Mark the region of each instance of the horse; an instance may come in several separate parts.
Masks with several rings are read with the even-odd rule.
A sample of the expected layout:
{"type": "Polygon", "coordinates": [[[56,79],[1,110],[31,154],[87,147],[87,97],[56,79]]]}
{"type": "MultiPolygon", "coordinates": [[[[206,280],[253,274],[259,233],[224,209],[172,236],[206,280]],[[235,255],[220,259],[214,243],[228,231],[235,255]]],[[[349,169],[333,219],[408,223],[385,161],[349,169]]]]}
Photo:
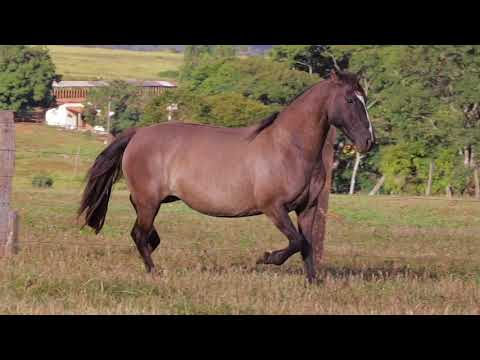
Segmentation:
{"type": "Polygon", "coordinates": [[[162,204],[181,201],[194,210],[208,216],[231,218],[266,215],[288,240],[288,246],[280,250],[264,253],[256,263],[282,265],[294,254],[301,253],[308,282],[316,280],[316,268],[322,258],[326,216],[330,190],[335,128],[340,129],[353,144],[357,151],[365,154],[375,145],[375,135],[367,110],[365,93],[359,82],[359,74],[333,70],[330,76],[302,92],[281,111],[252,126],[237,128],[228,128],[181,122],[169,122],[141,128],[132,128],[123,132],[99,154],[87,174],[86,184],[78,213],[79,217],[85,213],[84,226],[89,225],[98,235],[104,224],[113,184],[124,175],[130,194],[130,201],[137,215],[131,234],[148,272],[155,274],[155,266],[151,256],[162,241],[153,223],[162,204]],[[298,230],[289,215],[294,210],[298,216],[298,230]]]}

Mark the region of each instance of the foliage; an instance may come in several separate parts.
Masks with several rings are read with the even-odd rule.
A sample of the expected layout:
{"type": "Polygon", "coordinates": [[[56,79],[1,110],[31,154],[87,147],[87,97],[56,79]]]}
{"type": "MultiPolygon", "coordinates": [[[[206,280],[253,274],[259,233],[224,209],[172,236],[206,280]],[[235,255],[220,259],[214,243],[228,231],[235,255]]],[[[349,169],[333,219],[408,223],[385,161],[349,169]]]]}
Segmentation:
{"type": "Polygon", "coordinates": [[[265,105],[259,102],[245,97],[238,93],[232,92],[205,97],[205,101],[202,105],[201,112],[199,118],[202,122],[228,127],[236,127],[247,126],[257,122],[271,114],[276,108],[265,105]]]}
{"type": "Polygon", "coordinates": [[[185,120],[204,123],[209,123],[229,127],[246,126],[258,121],[274,112],[279,110],[292,98],[297,95],[307,87],[319,81],[318,75],[311,77],[303,72],[291,69],[285,64],[276,63],[264,58],[256,57],[241,58],[234,56],[237,50],[233,47],[223,46],[212,47],[204,46],[188,46],[186,54],[186,65],[182,70],[181,80],[179,89],[170,91],[161,98],[153,99],[146,107],[142,119],[142,124],[151,124],[168,120],[167,106],[172,103],[178,103],[179,111],[175,115],[177,120],[185,120]]]}
{"type": "Polygon", "coordinates": [[[386,181],[384,186],[387,193],[396,194],[410,193],[417,194],[421,193],[421,190],[417,187],[423,185],[418,183],[419,178],[414,175],[418,173],[419,168],[422,164],[419,160],[423,154],[422,149],[417,147],[416,148],[407,143],[402,143],[400,144],[387,146],[382,149],[381,153],[379,166],[381,171],[386,177],[386,181]]]}
{"type": "Polygon", "coordinates": [[[167,107],[173,103],[178,105],[178,112],[174,112],[174,120],[219,125],[217,126],[233,127],[246,126],[258,121],[274,112],[278,108],[274,106],[268,106],[256,101],[246,98],[239,94],[233,92],[201,97],[195,95],[190,92],[180,89],[170,91],[163,96],[152,99],[146,106],[141,121],[141,125],[150,125],[168,121],[168,114],[167,107]]]}
{"type": "Polygon", "coordinates": [[[85,119],[89,124],[103,126],[106,130],[108,126],[108,105],[110,102],[110,111],[114,113],[110,119],[110,129],[112,133],[116,133],[128,128],[136,126],[139,121],[147,100],[146,97],[139,95],[138,88],[123,81],[113,81],[107,86],[93,89],[89,93],[86,102],[85,115],[85,119]]]}
{"type": "Polygon", "coordinates": [[[38,106],[48,106],[52,100],[51,91],[52,82],[56,79],[55,67],[46,48],[42,47],[31,47],[23,45],[0,45],[0,109],[18,111],[26,111],[38,106]]]}
{"type": "Polygon", "coordinates": [[[274,61],[287,63],[290,67],[301,71],[305,71],[314,74],[318,74],[322,77],[326,77],[336,65],[340,67],[345,64],[346,59],[345,56],[341,56],[337,59],[331,51],[331,46],[325,45],[274,45],[269,53],[270,58],[274,61]]]}
{"type": "Polygon", "coordinates": [[[238,50],[236,46],[232,45],[216,45],[213,52],[213,56],[217,58],[228,58],[237,56],[238,52],[238,50]]]}
{"type": "Polygon", "coordinates": [[[444,193],[447,186],[450,185],[455,193],[459,193],[462,194],[466,189],[468,184],[468,180],[472,174],[472,169],[466,168],[462,163],[462,156],[460,156],[458,152],[448,148],[440,150],[435,161],[436,172],[434,172],[433,183],[433,193],[444,193]]]}
{"type": "Polygon", "coordinates": [[[319,81],[318,75],[311,77],[303,72],[291,69],[285,64],[272,62],[266,59],[258,57],[243,58],[224,58],[207,61],[190,70],[184,77],[183,87],[202,96],[216,95],[222,93],[235,92],[253,100],[259,101],[266,105],[273,104],[285,105],[288,101],[309,86],[319,81]]]}
{"type": "Polygon", "coordinates": [[[178,105],[178,110],[174,115],[174,120],[192,122],[196,120],[195,115],[200,112],[200,99],[193,94],[182,89],[174,89],[166,91],[162,96],[152,98],[146,105],[141,118],[141,126],[147,126],[168,121],[169,112],[166,110],[169,105],[174,103],[178,105]]]}
{"type": "Polygon", "coordinates": [[[44,188],[48,188],[52,187],[54,182],[52,178],[48,176],[42,175],[38,175],[34,177],[32,181],[32,185],[33,187],[44,188]]]}
{"type": "MultiPolygon", "coordinates": [[[[375,127],[378,142],[381,146],[375,150],[384,161],[379,161],[371,170],[379,176],[382,169],[394,178],[387,178],[385,189],[391,192],[422,193],[428,178],[428,164],[439,157],[444,149],[450,154],[457,154],[466,147],[473,147],[480,142],[480,116],[479,105],[480,63],[478,46],[450,46],[446,45],[404,46],[345,46],[331,46],[330,51],[338,58],[346,59],[345,65],[352,71],[364,70],[362,84],[368,92],[369,104],[373,105],[369,111],[375,127]],[[387,158],[394,163],[389,166],[385,164],[387,158]]],[[[455,181],[441,169],[441,165],[436,167],[436,175],[443,176],[441,181],[434,176],[433,189],[438,192],[447,178],[460,192],[469,170],[461,168],[462,160],[460,156],[455,156],[458,162],[453,173],[459,178],[455,181]]],[[[338,171],[349,171],[345,168],[338,171]]]]}

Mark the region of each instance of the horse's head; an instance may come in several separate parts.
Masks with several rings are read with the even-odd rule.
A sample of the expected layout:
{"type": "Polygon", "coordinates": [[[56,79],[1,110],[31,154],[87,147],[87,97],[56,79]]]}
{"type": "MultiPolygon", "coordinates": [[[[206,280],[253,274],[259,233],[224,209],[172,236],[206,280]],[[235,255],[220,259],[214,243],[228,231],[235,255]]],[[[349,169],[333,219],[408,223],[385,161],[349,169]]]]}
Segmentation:
{"type": "Polygon", "coordinates": [[[333,85],[330,90],[332,91],[328,107],[328,117],[331,124],[342,130],[347,137],[352,141],[357,151],[364,153],[369,151],[375,143],[375,139],[373,127],[368,114],[365,92],[359,83],[358,76],[350,73],[337,71],[333,71],[330,78],[333,85]]]}

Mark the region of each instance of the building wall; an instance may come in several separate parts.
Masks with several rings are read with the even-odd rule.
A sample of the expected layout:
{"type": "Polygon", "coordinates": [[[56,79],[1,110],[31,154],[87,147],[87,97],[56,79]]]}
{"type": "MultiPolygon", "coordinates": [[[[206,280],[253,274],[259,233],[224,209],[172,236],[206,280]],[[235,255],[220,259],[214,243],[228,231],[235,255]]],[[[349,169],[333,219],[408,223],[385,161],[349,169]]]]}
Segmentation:
{"type": "Polygon", "coordinates": [[[58,126],[67,128],[72,129],[80,128],[84,126],[81,115],[68,110],[67,107],[70,106],[78,107],[82,104],[63,104],[57,108],[51,109],[46,112],[45,116],[45,120],[47,125],[54,126],[58,126]]]}
{"type": "MultiPolygon", "coordinates": [[[[67,103],[81,103],[85,102],[89,92],[93,88],[53,88],[53,94],[55,97],[57,105],[61,105],[67,103]]],[[[167,89],[163,87],[143,87],[140,91],[141,95],[157,96],[163,93],[167,89]]]]}

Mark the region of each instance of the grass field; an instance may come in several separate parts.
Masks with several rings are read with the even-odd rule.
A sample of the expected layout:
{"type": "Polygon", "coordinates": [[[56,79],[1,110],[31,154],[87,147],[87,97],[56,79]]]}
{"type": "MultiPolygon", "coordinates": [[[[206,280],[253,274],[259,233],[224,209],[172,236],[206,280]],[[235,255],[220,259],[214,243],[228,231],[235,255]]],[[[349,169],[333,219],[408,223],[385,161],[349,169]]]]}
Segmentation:
{"type": "Polygon", "coordinates": [[[154,260],[161,271],[160,277],[153,279],[144,273],[143,265],[129,236],[134,216],[124,184],[118,184],[112,198],[105,228],[99,236],[94,236],[90,230],[80,230],[74,217],[81,192],[81,177],[96,153],[104,146],[102,140],[36,125],[17,125],[17,176],[15,180],[14,205],[21,215],[20,251],[17,256],[0,260],[0,314],[19,314],[253,314],[480,314],[480,202],[354,196],[332,196],[324,263],[321,273],[325,280],[323,285],[307,286],[304,281],[303,267],[298,254],[282,267],[256,266],[255,261],[264,251],[284,247],[287,241],[263,216],[244,219],[216,219],[197,214],[179,202],[163,206],[156,222],[163,242],[154,256],[154,260]],[[53,188],[45,190],[32,189],[31,178],[38,173],[50,174],[55,180],[53,188]],[[85,156],[74,175],[72,157],[38,152],[56,152],[75,153],[79,147],[85,156]]]}
{"type": "Polygon", "coordinates": [[[48,45],[49,50],[57,69],[57,73],[63,75],[63,80],[97,80],[100,78],[107,80],[127,80],[131,79],[146,80],[175,80],[165,76],[158,75],[162,72],[170,70],[178,70],[183,61],[183,54],[173,53],[166,51],[147,52],[123,50],[96,48],[72,47],[53,45],[48,45]]]}

